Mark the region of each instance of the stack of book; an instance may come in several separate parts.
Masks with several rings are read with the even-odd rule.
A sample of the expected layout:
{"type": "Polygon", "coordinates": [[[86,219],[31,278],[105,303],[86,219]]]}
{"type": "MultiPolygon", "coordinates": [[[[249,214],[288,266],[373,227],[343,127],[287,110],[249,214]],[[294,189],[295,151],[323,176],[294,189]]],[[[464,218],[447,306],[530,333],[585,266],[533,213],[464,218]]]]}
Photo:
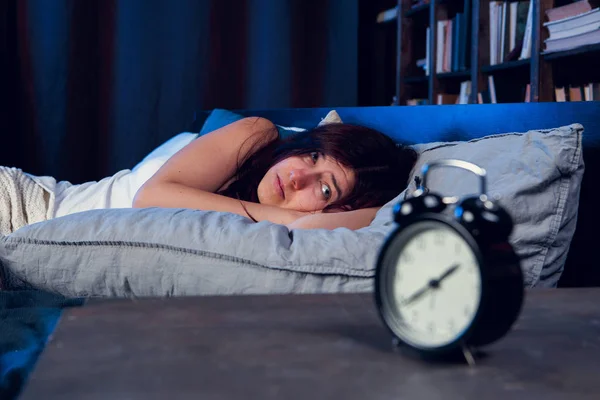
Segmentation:
{"type": "Polygon", "coordinates": [[[599,0],[581,0],[563,6],[547,10],[546,13],[548,20],[544,25],[548,30],[549,34],[549,38],[545,40],[545,53],[549,53],[570,50],[578,47],[600,43],[600,15],[599,0]]]}
{"type": "Polygon", "coordinates": [[[489,15],[490,65],[500,64],[504,62],[530,58],[531,54],[532,22],[532,4],[530,0],[522,1],[507,2],[503,1],[490,1],[489,6],[489,15]]]}

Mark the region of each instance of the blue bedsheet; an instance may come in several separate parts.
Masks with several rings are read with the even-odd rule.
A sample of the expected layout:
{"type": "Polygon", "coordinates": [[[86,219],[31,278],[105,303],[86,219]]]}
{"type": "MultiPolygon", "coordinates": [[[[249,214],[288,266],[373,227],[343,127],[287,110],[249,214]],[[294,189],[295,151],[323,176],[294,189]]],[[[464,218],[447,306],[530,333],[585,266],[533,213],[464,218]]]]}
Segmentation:
{"type": "Polygon", "coordinates": [[[16,398],[21,392],[27,379],[44,347],[57,324],[63,308],[82,305],[83,299],[68,299],[64,297],[40,291],[28,290],[24,291],[0,292],[0,399],[6,400],[16,398]]]}

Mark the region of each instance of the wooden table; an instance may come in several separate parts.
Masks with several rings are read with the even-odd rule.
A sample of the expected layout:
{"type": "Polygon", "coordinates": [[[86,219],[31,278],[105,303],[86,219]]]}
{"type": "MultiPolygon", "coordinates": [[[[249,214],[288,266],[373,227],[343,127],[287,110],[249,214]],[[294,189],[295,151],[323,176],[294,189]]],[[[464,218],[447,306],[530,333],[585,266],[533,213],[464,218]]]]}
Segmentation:
{"type": "Polygon", "coordinates": [[[432,365],[393,351],[389,336],[379,321],[370,295],[309,295],[214,297],[95,301],[66,312],[23,393],[21,399],[204,399],[445,399],[600,399],[600,289],[557,289],[528,291],[524,311],[511,333],[486,349],[487,356],[479,359],[474,368],[459,364],[432,365]]]}

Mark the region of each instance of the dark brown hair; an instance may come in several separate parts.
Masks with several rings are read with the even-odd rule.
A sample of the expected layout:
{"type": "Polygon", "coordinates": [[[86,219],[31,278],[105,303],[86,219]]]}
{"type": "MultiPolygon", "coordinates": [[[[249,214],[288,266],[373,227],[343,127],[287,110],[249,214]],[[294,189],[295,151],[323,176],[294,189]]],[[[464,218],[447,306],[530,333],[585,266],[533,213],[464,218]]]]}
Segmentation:
{"type": "Polygon", "coordinates": [[[256,150],[251,150],[247,158],[239,162],[234,182],[218,194],[247,201],[258,202],[257,188],[261,180],[269,169],[280,161],[292,156],[299,156],[317,152],[334,159],[344,166],[353,170],[356,176],[355,185],[349,194],[335,203],[329,205],[322,211],[326,212],[337,209],[349,210],[362,208],[382,206],[403,191],[407,186],[410,173],[418,158],[417,152],[409,146],[397,144],[390,138],[379,131],[363,126],[341,123],[330,123],[284,138],[279,137],[269,143],[257,143],[256,150]]]}

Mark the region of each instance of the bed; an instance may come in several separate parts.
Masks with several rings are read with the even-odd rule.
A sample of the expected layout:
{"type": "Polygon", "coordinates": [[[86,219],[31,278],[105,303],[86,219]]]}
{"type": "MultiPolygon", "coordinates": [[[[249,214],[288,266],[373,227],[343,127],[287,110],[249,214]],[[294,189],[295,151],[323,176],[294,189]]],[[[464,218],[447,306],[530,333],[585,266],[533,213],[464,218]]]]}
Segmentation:
{"type": "MultiPolygon", "coordinates": [[[[4,319],[3,332],[14,332],[0,336],[0,393],[18,390],[57,321],[62,307],[82,304],[84,299],[91,296],[114,297],[351,292],[367,292],[371,290],[374,262],[378,247],[393,228],[391,209],[394,203],[416,189],[409,184],[406,191],[380,210],[371,226],[355,232],[342,229],[330,232],[320,230],[290,232],[284,227],[268,223],[253,224],[245,218],[228,214],[188,210],[94,210],[50,220],[22,228],[0,239],[0,270],[12,291],[0,293],[0,319],[4,319]]],[[[600,286],[600,273],[595,265],[595,228],[600,221],[595,211],[596,198],[593,184],[600,145],[600,102],[551,103],[399,107],[335,108],[344,123],[358,123],[379,129],[399,141],[413,144],[422,154],[421,163],[439,157],[468,159],[486,168],[490,174],[490,191],[515,212],[517,223],[514,244],[522,256],[527,288],[600,286]]],[[[237,117],[254,115],[269,118],[284,132],[296,134],[321,122],[331,108],[252,110],[198,112],[189,131],[204,133],[237,117]]],[[[455,171],[431,178],[431,189],[465,196],[477,186],[455,171]]]]}
{"type": "MultiPolygon", "coordinates": [[[[344,122],[366,124],[389,134],[397,140],[412,143],[466,141],[494,134],[554,128],[579,122],[583,127],[583,157],[585,164],[585,173],[582,179],[578,204],[577,227],[569,247],[564,269],[557,285],[563,287],[585,287],[600,286],[600,267],[595,264],[597,228],[600,224],[600,217],[596,211],[598,200],[595,183],[595,175],[600,173],[599,159],[600,153],[600,102],[565,103],[495,104],[420,107],[381,107],[337,109],[344,122]]],[[[256,115],[271,119],[279,124],[307,128],[316,120],[329,112],[328,108],[315,109],[261,110],[241,111],[243,115],[256,115]]],[[[198,128],[202,125],[210,113],[199,112],[193,127],[198,128]]]]}

